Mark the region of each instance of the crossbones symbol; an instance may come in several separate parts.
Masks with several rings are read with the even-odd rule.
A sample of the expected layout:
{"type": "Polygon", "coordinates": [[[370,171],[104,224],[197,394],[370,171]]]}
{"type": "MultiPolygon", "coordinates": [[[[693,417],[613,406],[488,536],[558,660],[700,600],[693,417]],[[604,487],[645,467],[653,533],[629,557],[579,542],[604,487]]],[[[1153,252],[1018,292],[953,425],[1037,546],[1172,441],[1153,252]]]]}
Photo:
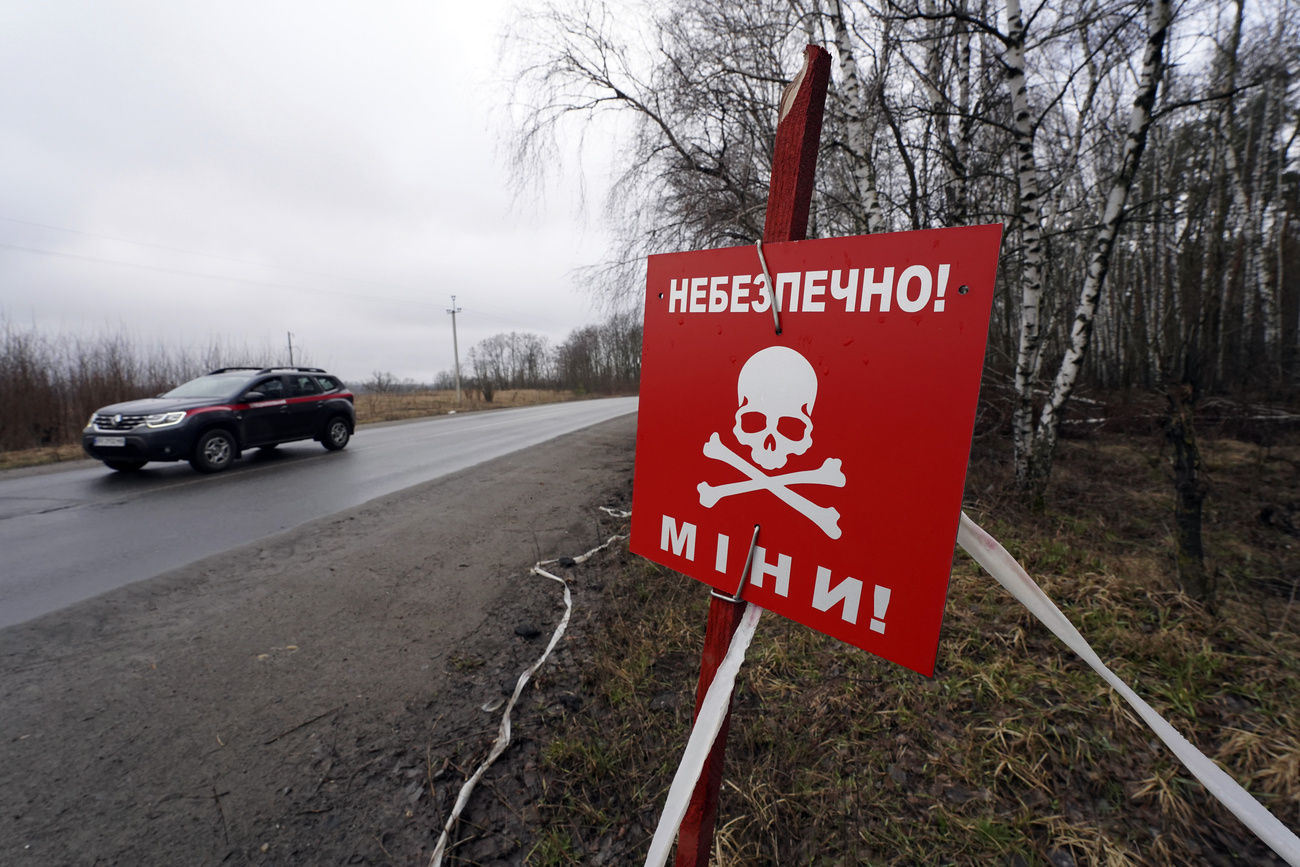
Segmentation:
{"type": "Polygon", "coordinates": [[[769,475],[765,470],[781,469],[792,455],[803,455],[812,444],[812,412],[817,390],[816,372],[804,357],[793,349],[773,345],[754,354],[743,366],[738,379],[738,404],[733,432],[738,442],[749,447],[752,463],[725,445],[715,431],[703,448],[704,456],[725,463],[747,476],[746,480],[719,485],[702,482],[697,486],[701,505],[710,509],[722,498],[765,489],[814,522],[831,540],[840,538],[839,513],[835,508],[818,506],[790,488],[797,485],[845,486],[840,459],[826,459],[818,469],[769,475]]]}
{"type": "Polygon", "coordinates": [[[838,525],[839,513],[835,508],[818,506],[796,492],[790,490],[790,486],[814,484],[841,487],[846,484],[839,459],[826,459],[818,469],[769,476],[722,443],[716,431],[704,446],[703,453],[707,457],[724,462],[748,476],[748,480],[714,486],[702,481],[697,487],[701,505],[710,509],[720,500],[726,497],[758,490],[767,490],[811,520],[832,539],[840,538],[841,531],[838,525]]]}

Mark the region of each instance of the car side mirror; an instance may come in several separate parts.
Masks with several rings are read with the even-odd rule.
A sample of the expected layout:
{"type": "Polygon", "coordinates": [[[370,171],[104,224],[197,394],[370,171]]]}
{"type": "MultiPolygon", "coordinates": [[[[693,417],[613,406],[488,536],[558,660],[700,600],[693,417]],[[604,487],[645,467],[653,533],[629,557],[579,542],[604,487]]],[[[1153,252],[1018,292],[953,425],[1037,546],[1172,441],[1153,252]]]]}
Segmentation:
{"type": "Polygon", "coordinates": [[[266,395],[259,391],[252,391],[244,394],[244,400],[247,402],[254,402],[261,401],[266,399],[266,395]]]}

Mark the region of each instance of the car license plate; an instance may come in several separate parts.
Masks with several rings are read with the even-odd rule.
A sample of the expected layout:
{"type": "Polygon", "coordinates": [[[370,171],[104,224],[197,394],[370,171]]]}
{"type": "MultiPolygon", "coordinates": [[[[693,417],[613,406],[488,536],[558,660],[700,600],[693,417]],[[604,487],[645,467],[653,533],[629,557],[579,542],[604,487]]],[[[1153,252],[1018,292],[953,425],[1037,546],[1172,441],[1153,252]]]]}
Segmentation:
{"type": "Polygon", "coordinates": [[[94,445],[104,447],[121,447],[125,446],[125,437],[121,436],[96,436],[94,439],[94,445]]]}

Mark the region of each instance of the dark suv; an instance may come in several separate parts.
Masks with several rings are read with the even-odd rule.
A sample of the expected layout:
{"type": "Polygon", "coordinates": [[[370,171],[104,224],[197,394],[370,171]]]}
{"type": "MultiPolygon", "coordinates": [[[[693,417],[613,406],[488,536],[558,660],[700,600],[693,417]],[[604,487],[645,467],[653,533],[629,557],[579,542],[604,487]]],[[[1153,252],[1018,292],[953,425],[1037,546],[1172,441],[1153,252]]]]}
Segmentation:
{"type": "Polygon", "coordinates": [[[199,472],[212,473],[223,471],[247,448],[258,447],[268,449],[285,442],[314,439],[331,451],[345,448],[355,427],[354,397],[341,381],[316,367],[258,368],[220,368],[157,397],[120,403],[97,410],[83,432],[83,449],[116,471],[135,471],[151,461],[187,460],[199,472]]]}

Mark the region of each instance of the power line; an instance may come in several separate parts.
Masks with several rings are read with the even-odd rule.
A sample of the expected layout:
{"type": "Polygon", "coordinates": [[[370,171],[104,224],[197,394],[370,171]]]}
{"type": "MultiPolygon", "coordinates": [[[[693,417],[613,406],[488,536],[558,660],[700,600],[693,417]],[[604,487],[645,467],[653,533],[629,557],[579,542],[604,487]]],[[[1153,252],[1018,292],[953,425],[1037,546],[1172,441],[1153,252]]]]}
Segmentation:
{"type": "Polygon", "coordinates": [[[303,269],[271,264],[181,248],[62,227],[14,218],[0,216],[0,221],[36,227],[88,237],[127,243],[149,248],[198,256],[229,262],[285,271],[330,279],[338,279],[412,292],[417,291],[410,287],[368,279],[329,274],[303,269]]]}
{"type": "MultiPolygon", "coordinates": [[[[289,284],[272,281],[201,272],[91,256],[4,243],[0,241],[0,248],[48,256],[185,276],[250,285],[286,289],[308,293],[323,294],[372,301],[380,301],[426,308],[439,306],[428,302],[393,298],[289,284]]],[[[491,305],[482,305],[477,309],[473,306],[462,311],[467,313],[530,329],[538,328],[537,323],[527,323],[511,317],[489,312],[491,305]]],[[[300,272],[310,274],[315,272],[300,272]]],[[[243,260],[229,260],[239,262],[243,260]]]]}
{"type": "MultiPolygon", "coordinates": [[[[418,293],[411,287],[371,279],[330,274],[311,270],[271,264],[210,253],[63,227],[0,215],[0,221],[135,245],[149,248],[198,256],[228,262],[285,271],[329,279],[336,279],[418,293]]],[[[58,252],[5,244],[11,248],[50,255],[80,258],[90,261],[102,261],[126,267],[165,270],[162,266],[153,266],[58,252]]],[[[471,308],[470,313],[525,327],[537,327],[505,315],[503,310],[492,305],[478,304],[477,309],[471,308]],[[495,313],[488,310],[500,311],[495,313]]],[[[257,282],[265,285],[297,289],[301,291],[327,291],[266,281],[253,281],[240,278],[230,278],[178,270],[173,272],[220,279],[229,279],[241,282],[257,282]]],[[[422,302],[400,301],[393,299],[376,299],[427,306],[422,302]]],[[[338,292],[333,293],[350,297],[371,297],[338,292]]]]}
{"type": "MultiPolygon", "coordinates": [[[[438,306],[427,302],[390,298],[288,284],[273,281],[229,276],[57,251],[0,242],[0,247],[36,254],[208,279],[306,292],[424,307],[438,306]]],[[[10,217],[0,216],[0,221],[118,242],[132,244],[148,248],[199,256],[211,259],[283,271],[328,279],[335,279],[417,293],[410,287],[370,279],[328,274],[311,270],[271,264],[80,230],[10,217]]],[[[539,327],[536,323],[527,323],[493,310],[502,310],[491,305],[479,304],[463,312],[530,329],[539,327]]]]}
{"type": "Polygon", "coordinates": [[[43,255],[111,265],[214,280],[295,290],[310,293],[324,294],[361,299],[371,301],[380,301],[424,307],[436,307],[436,305],[425,302],[391,298],[295,285],[270,281],[216,274],[103,258],[11,244],[0,242],[0,247],[13,250],[43,255]]]}

